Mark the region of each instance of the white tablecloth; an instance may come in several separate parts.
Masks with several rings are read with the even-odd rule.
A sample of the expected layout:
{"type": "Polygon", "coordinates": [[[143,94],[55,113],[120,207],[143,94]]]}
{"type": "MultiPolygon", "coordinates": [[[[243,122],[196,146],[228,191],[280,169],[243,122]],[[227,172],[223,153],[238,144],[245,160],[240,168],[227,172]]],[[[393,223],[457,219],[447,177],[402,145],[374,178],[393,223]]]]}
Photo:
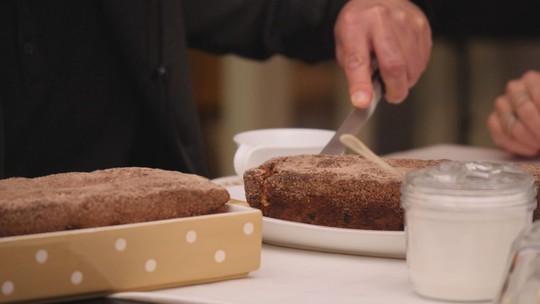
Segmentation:
{"type": "Polygon", "coordinates": [[[409,285],[405,261],[396,259],[374,258],[292,249],[268,245],[263,245],[260,269],[251,273],[245,278],[150,292],[130,292],[115,294],[115,298],[138,300],[160,303],[234,303],[241,304],[271,303],[275,304],[292,303],[328,304],[333,303],[398,303],[402,304],[441,303],[423,299],[415,295],[409,285]]]}
{"type": "MultiPolygon", "coordinates": [[[[407,275],[407,268],[405,260],[367,257],[351,255],[326,253],[273,246],[264,244],[262,250],[261,267],[244,278],[177,288],[146,292],[128,292],[113,294],[111,298],[161,303],[225,303],[244,304],[270,303],[274,304],[299,303],[321,304],[336,303],[367,303],[371,304],[384,303],[400,304],[445,303],[440,301],[425,299],[415,294],[412,290],[407,275]]],[[[509,156],[496,149],[475,148],[453,145],[439,145],[393,154],[387,156],[400,158],[435,159],[440,158],[458,160],[513,161],[509,156]]]]}

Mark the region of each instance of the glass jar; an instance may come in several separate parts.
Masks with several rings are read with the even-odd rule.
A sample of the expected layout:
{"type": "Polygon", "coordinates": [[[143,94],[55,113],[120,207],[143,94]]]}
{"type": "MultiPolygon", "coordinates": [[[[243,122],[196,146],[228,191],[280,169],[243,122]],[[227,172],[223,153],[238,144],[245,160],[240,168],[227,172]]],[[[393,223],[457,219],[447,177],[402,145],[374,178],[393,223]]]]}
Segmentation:
{"type": "Polygon", "coordinates": [[[507,264],[507,275],[501,286],[498,296],[493,304],[536,304],[540,303],[540,221],[536,221],[530,228],[524,230],[513,243],[512,248],[507,264]]]}
{"type": "Polygon", "coordinates": [[[450,161],[433,167],[417,170],[407,174],[402,185],[402,206],[405,210],[405,228],[407,240],[407,263],[411,282],[414,290],[420,295],[430,298],[455,301],[473,301],[492,300],[496,295],[504,275],[506,262],[513,241],[523,229],[532,223],[532,214],[537,204],[535,180],[532,176],[509,164],[480,162],[456,162],[450,161]]]}

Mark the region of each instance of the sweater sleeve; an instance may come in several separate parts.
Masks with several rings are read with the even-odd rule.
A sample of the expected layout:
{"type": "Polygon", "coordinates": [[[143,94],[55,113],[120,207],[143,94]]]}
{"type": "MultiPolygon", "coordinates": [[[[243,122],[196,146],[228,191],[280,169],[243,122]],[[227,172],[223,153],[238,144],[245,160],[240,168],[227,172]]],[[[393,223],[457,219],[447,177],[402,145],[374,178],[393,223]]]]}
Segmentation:
{"type": "Polygon", "coordinates": [[[221,54],[230,53],[256,59],[263,59],[276,54],[311,62],[334,58],[334,42],[333,29],[338,13],[347,0],[230,0],[226,1],[218,0],[188,0],[182,2],[185,18],[188,43],[190,47],[221,54]]]}

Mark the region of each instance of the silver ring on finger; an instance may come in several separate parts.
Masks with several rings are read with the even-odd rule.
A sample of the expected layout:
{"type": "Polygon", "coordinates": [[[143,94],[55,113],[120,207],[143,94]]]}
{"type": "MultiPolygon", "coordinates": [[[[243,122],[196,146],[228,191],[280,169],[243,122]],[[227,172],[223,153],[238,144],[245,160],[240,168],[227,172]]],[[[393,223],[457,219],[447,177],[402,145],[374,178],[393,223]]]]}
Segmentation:
{"type": "Polygon", "coordinates": [[[505,112],[501,117],[501,126],[503,130],[507,135],[511,135],[512,127],[517,120],[517,118],[514,112],[512,111],[507,111],[509,112],[505,112]]]}
{"type": "Polygon", "coordinates": [[[521,92],[515,94],[509,98],[510,102],[510,106],[511,106],[514,112],[516,112],[524,103],[531,102],[531,100],[526,92],[521,92]]]}

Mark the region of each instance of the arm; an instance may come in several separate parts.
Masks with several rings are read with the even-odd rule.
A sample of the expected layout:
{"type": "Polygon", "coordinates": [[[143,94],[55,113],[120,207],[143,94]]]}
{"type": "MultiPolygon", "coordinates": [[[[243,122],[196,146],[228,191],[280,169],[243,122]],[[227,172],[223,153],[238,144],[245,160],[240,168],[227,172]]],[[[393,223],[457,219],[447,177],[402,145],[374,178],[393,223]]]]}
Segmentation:
{"type": "Polygon", "coordinates": [[[386,86],[386,100],[396,103],[403,101],[426,67],[430,55],[431,45],[431,32],[427,19],[422,11],[414,4],[407,0],[308,0],[281,0],[232,0],[227,2],[212,0],[192,0],[184,3],[189,44],[193,46],[220,53],[232,52],[252,58],[265,58],[277,53],[311,62],[335,57],[343,68],[347,77],[352,104],[359,107],[368,107],[372,95],[370,58],[372,54],[376,55],[380,68],[381,74],[386,86]]]}
{"type": "Polygon", "coordinates": [[[291,58],[295,58],[310,62],[325,60],[334,58],[334,49],[333,26],[341,8],[347,0],[230,0],[226,1],[218,0],[190,0],[183,2],[189,46],[220,54],[231,53],[254,59],[265,59],[276,54],[281,54],[291,58]]]}

